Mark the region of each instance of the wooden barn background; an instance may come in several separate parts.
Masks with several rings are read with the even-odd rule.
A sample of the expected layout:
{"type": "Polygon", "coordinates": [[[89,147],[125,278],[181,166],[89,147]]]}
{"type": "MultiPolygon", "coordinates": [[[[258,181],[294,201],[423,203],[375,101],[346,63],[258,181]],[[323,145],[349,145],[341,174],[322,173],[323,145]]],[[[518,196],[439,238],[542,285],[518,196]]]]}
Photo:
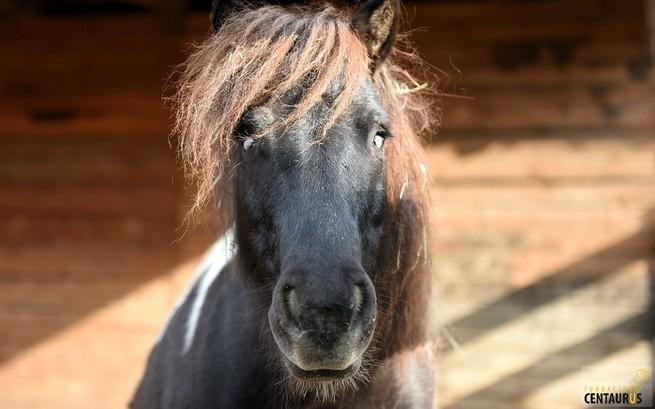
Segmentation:
{"type": "MultiPolygon", "coordinates": [[[[415,43],[427,59],[442,71],[443,125],[428,147],[434,213],[433,270],[439,293],[432,309],[440,363],[440,403],[442,408],[580,408],[582,384],[601,375],[616,376],[620,368],[652,365],[654,328],[655,146],[653,56],[655,45],[655,2],[638,0],[464,0],[428,0],[405,3],[415,43]]],[[[189,200],[168,141],[169,113],[161,103],[162,87],[173,66],[183,61],[189,43],[207,33],[206,1],[127,1],[4,1],[0,3],[0,409],[124,408],[142,370],[147,353],[194,264],[213,235],[211,226],[202,226],[185,235],[180,223],[189,200]]]]}

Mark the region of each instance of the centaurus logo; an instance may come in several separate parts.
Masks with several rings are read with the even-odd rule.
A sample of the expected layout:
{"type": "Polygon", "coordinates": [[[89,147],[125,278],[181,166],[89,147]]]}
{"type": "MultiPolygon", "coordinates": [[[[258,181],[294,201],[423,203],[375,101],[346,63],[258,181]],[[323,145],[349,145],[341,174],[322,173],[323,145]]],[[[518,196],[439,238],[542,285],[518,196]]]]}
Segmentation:
{"type": "Polygon", "coordinates": [[[627,384],[618,384],[600,383],[589,385],[585,385],[583,399],[585,406],[592,407],[652,407],[652,370],[645,368],[639,368],[633,371],[632,377],[627,384]]]}

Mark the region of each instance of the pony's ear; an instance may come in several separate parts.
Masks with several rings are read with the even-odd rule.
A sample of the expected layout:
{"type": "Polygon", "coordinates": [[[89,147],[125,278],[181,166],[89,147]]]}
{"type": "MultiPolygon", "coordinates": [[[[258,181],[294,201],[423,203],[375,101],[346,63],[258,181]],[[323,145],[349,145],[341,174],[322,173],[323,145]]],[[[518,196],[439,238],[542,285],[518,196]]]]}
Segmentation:
{"type": "Polygon", "coordinates": [[[246,8],[246,3],[242,0],[213,0],[212,3],[210,17],[211,27],[214,33],[218,31],[225,20],[229,16],[234,12],[246,8]]]}
{"type": "Polygon", "coordinates": [[[374,70],[388,55],[392,49],[399,23],[399,5],[398,0],[367,0],[354,14],[352,20],[352,26],[366,46],[373,65],[372,70],[374,70]]]}

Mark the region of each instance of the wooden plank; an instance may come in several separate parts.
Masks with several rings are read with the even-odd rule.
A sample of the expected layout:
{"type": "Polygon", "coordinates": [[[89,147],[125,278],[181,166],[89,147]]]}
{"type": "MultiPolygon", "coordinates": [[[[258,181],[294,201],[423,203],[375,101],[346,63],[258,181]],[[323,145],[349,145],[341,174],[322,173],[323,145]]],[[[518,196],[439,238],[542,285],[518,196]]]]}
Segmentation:
{"type": "Polygon", "coordinates": [[[64,280],[82,282],[110,282],[119,278],[133,277],[135,282],[140,281],[136,278],[149,277],[153,278],[161,274],[171,267],[176,258],[175,252],[162,250],[160,246],[134,245],[129,247],[125,246],[114,247],[107,245],[102,248],[71,244],[64,246],[54,246],[50,249],[36,248],[23,248],[18,252],[14,251],[10,252],[0,249],[0,255],[3,259],[0,269],[2,280],[8,282],[35,281],[51,282],[64,280]]]}
{"type": "Polygon", "coordinates": [[[69,214],[74,213],[107,215],[132,213],[141,215],[148,214],[161,217],[172,212],[171,204],[177,203],[177,194],[175,189],[153,188],[141,185],[133,186],[113,186],[52,186],[46,191],[35,190],[34,186],[15,186],[9,189],[3,187],[4,194],[0,196],[0,208],[3,212],[40,213],[50,212],[62,214],[69,214]]]}
{"type": "MultiPolygon", "coordinates": [[[[634,61],[617,59],[600,66],[592,66],[580,64],[573,64],[559,68],[546,61],[523,66],[519,69],[513,70],[503,70],[488,61],[484,64],[467,63],[466,67],[459,64],[457,68],[460,72],[446,63],[439,67],[448,70],[440,75],[439,86],[443,91],[466,96],[473,92],[491,91],[493,89],[538,89],[537,87],[553,86],[558,89],[577,87],[588,89],[593,86],[600,87],[618,87],[632,83],[647,83],[651,76],[650,65],[649,61],[634,61]]],[[[438,61],[444,57],[440,50],[435,50],[433,60],[438,61]]],[[[452,63],[457,64],[459,59],[452,63]]]]}
{"type": "MultiPolygon", "coordinates": [[[[600,20],[612,23],[628,25],[643,16],[643,4],[639,2],[618,3],[611,0],[584,0],[573,3],[565,0],[556,1],[502,2],[427,2],[416,6],[410,3],[406,6],[409,19],[413,26],[421,26],[421,19],[429,23],[431,18],[442,18],[451,22],[468,21],[475,23],[475,28],[480,27],[479,35],[491,35],[495,32],[513,28],[518,33],[517,25],[529,33],[531,28],[551,26],[551,30],[560,30],[568,25],[574,29],[581,31],[587,31],[592,22],[600,20]],[[488,26],[492,26],[494,30],[487,30],[488,26]],[[583,23],[576,26],[572,22],[583,23]],[[413,14],[413,8],[418,12],[413,14]],[[557,20],[557,25],[551,24],[557,20]]],[[[426,25],[438,28],[443,25],[431,23],[426,25]]],[[[636,24],[644,24],[641,20],[636,24]]]]}
{"type": "Polygon", "coordinates": [[[26,215],[19,218],[0,218],[0,238],[7,243],[3,248],[16,250],[40,246],[45,248],[49,246],[56,247],[62,244],[78,244],[84,247],[103,247],[107,245],[115,247],[126,246],[133,244],[167,247],[175,236],[174,232],[176,220],[175,213],[171,212],[166,218],[157,219],[134,216],[120,217],[107,217],[94,219],[82,216],[64,217],[51,216],[46,218],[30,217],[26,215]]]}
{"type": "Polygon", "coordinates": [[[153,98],[143,101],[127,98],[114,99],[101,97],[87,100],[88,104],[82,107],[75,102],[69,105],[60,101],[51,106],[42,101],[33,107],[24,107],[16,106],[0,116],[3,123],[3,131],[9,135],[19,135],[24,134],[56,136],[64,132],[80,135],[110,135],[123,134],[127,135],[148,133],[153,134],[158,134],[164,137],[170,132],[171,124],[168,118],[169,114],[163,109],[159,98],[153,98]]]}
{"type": "Polygon", "coordinates": [[[560,127],[611,126],[635,127],[648,123],[652,117],[652,110],[649,104],[652,98],[649,88],[645,86],[624,86],[613,88],[595,88],[583,89],[576,87],[560,89],[543,89],[538,92],[508,90],[475,95],[474,90],[468,93],[476,98],[472,100],[449,99],[443,103],[443,129],[451,129],[474,127],[485,129],[516,127],[551,127],[555,124],[560,127]]]}
{"type": "Polygon", "coordinates": [[[0,185],[9,190],[16,185],[30,186],[41,191],[63,186],[127,186],[145,185],[170,190],[176,187],[171,183],[177,171],[172,150],[165,137],[147,138],[138,137],[102,138],[95,136],[88,136],[81,138],[73,138],[68,135],[49,138],[37,138],[23,135],[18,137],[3,136],[0,146],[0,154],[4,159],[0,164],[0,185]]]}
{"type": "MultiPolygon", "coordinates": [[[[527,19],[531,22],[538,20],[543,17],[560,17],[564,19],[568,17],[582,18],[591,15],[608,18],[615,17],[629,18],[642,16],[643,5],[638,2],[618,3],[613,0],[581,0],[574,3],[564,0],[550,0],[548,1],[508,1],[496,2],[482,1],[454,2],[450,1],[436,2],[419,2],[416,6],[421,11],[421,15],[428,13],[433,9],[441,11],[441,15],[456,19],[488,20],[508,16],[514,18],[527,19]]],[[[411,0],[408,4],[412,5],[411,0]]]]}
{"type": "Polygon", "coordinates": [[[585,179],[592,183],[594,179],[601,183],[644,183],[652,185],[655,163],[652,153],[655,149],[655,139],[648,128],[632,133],[595,132],[592,138],[581,137],[575,132],[559,133],[556,138],[529,139],[520,137],[495,139],[484,136],[477,137],[474,135],[464,138],[455,137],[447,138],[447,131],[428,149],[425,157],[431,177],[438,184],[480,180],[480,184],[499,182],[514,183],[522,182],[536,184],[570,180],[584,183],[585,179]]]}

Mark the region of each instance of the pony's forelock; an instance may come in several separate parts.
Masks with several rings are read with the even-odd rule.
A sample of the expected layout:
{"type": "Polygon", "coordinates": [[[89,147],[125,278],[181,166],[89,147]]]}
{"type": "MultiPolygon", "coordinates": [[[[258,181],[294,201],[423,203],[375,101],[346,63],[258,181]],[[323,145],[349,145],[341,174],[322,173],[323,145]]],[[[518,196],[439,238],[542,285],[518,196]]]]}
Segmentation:
{"type": "Polygon", "coordinates": [[[267,130],[268,133],[294,122],[319,101],[338,76],[343,82],[342,89],[334,103],[331,117],[326,125],[328,128],[347,106],[367,70],[369,60],[364,47],[351,30],[346,20],[340,17],[336,10],[330,7],[314,12],[298,8],[292,9],[269,6],[236,13],[226,21],[222,28],[197,47],[185,64],[181,73],[178,91],[175,97],[176,124],[175,130],[179,138],[180,153],[188,175],[196,184],[196,196],[192,211],[199,209],[212,195],[217,186],[224,182],[229,168],[235,130],[244,113],[248,110],[286,92],[305,81],[307,85],[302,97],[284,120],[267,130]]]}

